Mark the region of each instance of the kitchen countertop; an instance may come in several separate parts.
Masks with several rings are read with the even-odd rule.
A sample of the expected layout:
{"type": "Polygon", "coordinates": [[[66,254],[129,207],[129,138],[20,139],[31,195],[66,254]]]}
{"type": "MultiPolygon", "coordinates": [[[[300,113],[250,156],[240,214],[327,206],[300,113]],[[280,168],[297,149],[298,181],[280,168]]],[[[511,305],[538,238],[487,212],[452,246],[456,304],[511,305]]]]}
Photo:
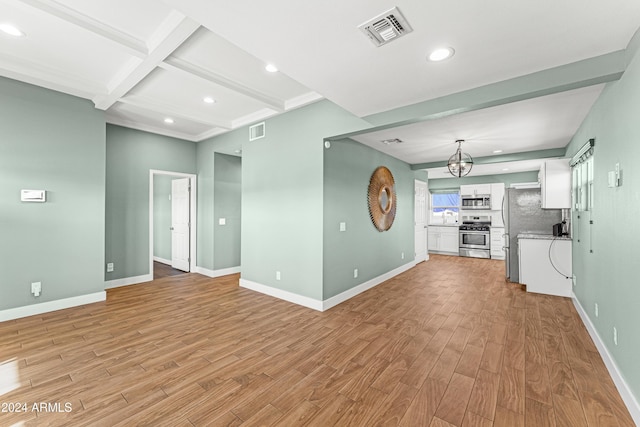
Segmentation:
{"type": "Polygon", "coordinates": [[[452,224],[451,223],[449,224],[428,224],[428,226],[433,227],[454,227],[458,228],[460,224],[456,223],[452,224]]]}
{"type": "Polygon", "coordinates": [[[571,240],[571,237],[567,236],[554,236],[551,234],[539,234],[527,233],[517,234],[517,239],[525,239],[548,240],[571,240]]]}

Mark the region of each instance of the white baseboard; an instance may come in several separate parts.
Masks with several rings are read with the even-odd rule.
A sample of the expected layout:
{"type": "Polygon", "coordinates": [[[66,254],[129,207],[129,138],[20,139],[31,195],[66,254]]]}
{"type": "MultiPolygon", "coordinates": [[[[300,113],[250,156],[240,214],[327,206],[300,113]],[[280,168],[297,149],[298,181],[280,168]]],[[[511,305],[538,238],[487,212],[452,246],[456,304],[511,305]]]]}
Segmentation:
{"type": "Polygon", "coordinates": [[[194,272],[213,278],[232,274],[241,273],[241,266],[226,268],[225,269],[213,270],[207,269],[203,267],[196,266],[194,272]]]}
{"type": "Polygon", "coordinates": [[[256,291],[264,294],[296,304],[319,311],[323,311],[322,306],[322,301],[300,295],[283,290],[275,288],[245,279],[240,278],[239,283],[241,287],[256,291]]]}
{"type": "Polygon", "coordinates": [[[40,303],[4,310],[0,310],[0,322],[36,315],[59,310],[107,300],[106,299],[106,291],[100,291],[100,292],[68,298],[40,303]]]}
{"type": "Polygon", "coordinates": [[[598,350],[617,388],[631,416],[637,425],[640,425],[640,405],[626,382],[620,372],[615,362],[590,319],[574,293],[572,293],[572,299],[577,311],[586,327],[598,350]]]}
{"type": "Polygon", "coordinates": [[[322,302],[322,311],[327,310],[361,293],[378,285],[383,282],[392,278],[399,274],[412,268],[417,264],[415,260],[406,264],[370,280],[345,291],[322,302]]]}
{"type": "Polygon", "coordinates": [[[319,311],[325,311],[367,290],[372,288],[385,281],[403,272],[408,270],[416,265],[416,261],[413,261],[368,281],[354,287],[335,296],[323,301],[307,297],[244,279],[240,278],[240,286],[249,289],[293,303],[319,311]]]}
{"type": "Polygon", "coordinates": [[[167,265],[171,265],[172,264],[171,260],[166,259],[159,257],[153,256],[153,260],[167,265]]]}
{"type": "Polygon", "coordinates": [[[143,275],[125,278],[106,281],[105,284],[105,289],[109,289],[119,287],[148,282],[153,280],[153,274],[147,274],[143,275]]]}

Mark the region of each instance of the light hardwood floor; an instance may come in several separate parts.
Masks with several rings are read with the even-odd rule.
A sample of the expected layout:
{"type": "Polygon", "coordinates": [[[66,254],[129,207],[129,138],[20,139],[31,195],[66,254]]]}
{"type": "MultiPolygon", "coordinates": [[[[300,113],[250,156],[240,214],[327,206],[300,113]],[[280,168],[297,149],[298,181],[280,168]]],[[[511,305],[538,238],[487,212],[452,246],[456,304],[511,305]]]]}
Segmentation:
{"type": "Polygon", "coordinates": [[[109,290],[106,302],[0,323],[0,402],[26,402],[27,413],[0,413],[0,425],[140,426],[223,425],[262,426],[369,426],[382,425],[421,426],[634,426],[594,345],[569,299],[530,294],[504,281],[503,262],[441,256],[436,257],[322,314],[238,287],[238,275],[212,279],[195,274],[168,277],[145,284],[109,290]],[[34,403],[55,403],[71,405],[69,413],[32,411],[34,403]]]}

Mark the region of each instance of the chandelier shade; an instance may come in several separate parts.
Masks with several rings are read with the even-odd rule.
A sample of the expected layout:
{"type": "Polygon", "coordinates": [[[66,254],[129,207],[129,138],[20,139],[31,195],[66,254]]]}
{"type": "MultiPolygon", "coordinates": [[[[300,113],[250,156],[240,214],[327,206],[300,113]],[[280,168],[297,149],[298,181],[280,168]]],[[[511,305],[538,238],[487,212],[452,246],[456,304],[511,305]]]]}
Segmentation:
{"type": "Polygon", "coordinates": [[[449,158],[448,165],[448,169],[451,174],[456,177],[462,177],[468,175],[470,172],[474,163],[472,158],[469,154],[461,152],[461,144],[465,140],[456,140],[456,143],[458,143],[458,147],[455,153],[449,158]]]}

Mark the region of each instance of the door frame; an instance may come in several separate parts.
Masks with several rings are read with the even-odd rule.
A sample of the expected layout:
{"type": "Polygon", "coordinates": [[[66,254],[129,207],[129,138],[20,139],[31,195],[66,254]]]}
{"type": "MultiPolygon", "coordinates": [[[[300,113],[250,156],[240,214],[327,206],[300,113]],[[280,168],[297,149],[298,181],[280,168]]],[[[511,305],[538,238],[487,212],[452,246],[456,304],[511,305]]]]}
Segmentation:
{"type": "Polygon", "coordinates": [[[150,169],[149,178],[149,270],[150,274],[153,279],[153,274],[154,220],[153,209],[154,205],[153,201],[154,197],[154,175],[163,175],[172,176],[176,178],[189,178],[191,187],[189,205],[190,203],[190,231],[189,235],[190,243],[189,268],[190,272],[195,272],[196,268],[197,252],[196,238],[197,234],[197,209],[196,205],[197,195],[197,174],[192,174],[160,170],[150,169]]]}
{"type": "MultiPolygon", "coordinates": [[[[429,216],[430,208],[430,194],[428,186],[428,183],[418,179],[414,179],[414,205],[415,207],[416,191],[418,185],[424,185],[426,190],[425,199],[424,226],[424,230],[425,237],[424,241],[425,249],[425,255],[424,259],[416,260],[416,262],[429,261],[428,235],[428,226],[430,215],[429,216]]],[[[414,211],[414,247],[415,245],[415,239],[416,235],[415,226],[416,225],[415,218],[415,208],[414,211]]]]}

